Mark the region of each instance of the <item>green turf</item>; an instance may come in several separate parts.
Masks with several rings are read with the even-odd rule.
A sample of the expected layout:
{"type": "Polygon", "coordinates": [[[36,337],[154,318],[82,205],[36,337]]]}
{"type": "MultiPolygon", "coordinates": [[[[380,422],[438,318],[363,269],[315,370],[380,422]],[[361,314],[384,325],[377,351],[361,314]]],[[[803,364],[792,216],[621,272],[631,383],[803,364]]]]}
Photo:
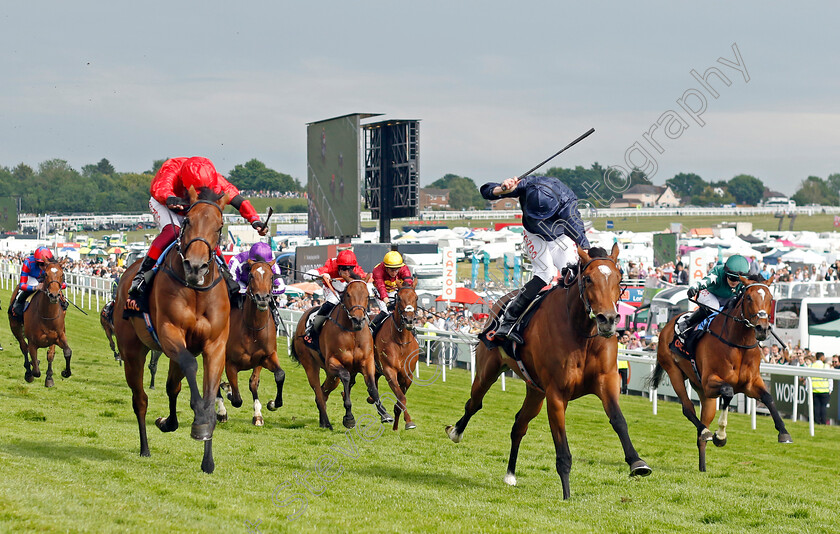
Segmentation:
{"type": "MultiPolygon", "coordinates": [[[[568,433],[573,460],[570,501],[565,502],[554,466],[554,450],[544,412],[533,421],[520,451],[517,488],[504,485],[511,423],[524,395],[524,384],[509,379],[507,393],[495,384],[458,445],[449,441],[442,428],[460,418],[469,388],[469,373],[458,369],[426,386],[413,386],[407,402],[418,427],[415,431],[379,429],[360,380],[352,394],[357,420],[372,422],[367,439],[355,432],[346,434],[340,425],[343,412],[338,394],[329,400],[328,410],[336,431],[319,429],[313,394],[300,367],[281,357],[287,376],[283,407],[275,413],[263,409],[265,428],[252,427],[250,399],[239,410],[228,406],[230,421],[217,427],[213,442],[217,469],[211,476],[200,472],[202,445],[189,437],[190,413],[186,382],[179,401],[180,430],[169,435],[158,432],[152,421],[168,411],[164,386],[167,364],[162,360],[156,390],[149,390],[148,431],[152,457],[140,458],[137,427],[122,369],[114,361],[94,313],[87,317],[72,309],[68,315],[68,338],[74,350],[72,378],[56,377],[55,389],[44,389],[42,377],[31,384],[24,383],[21,357],[6,326],[2,329],[0,365],[0,532],[246,532],[256,524],[260,532],[661,532],[840,532],[840,516],[837,512],[838,448],[840,429],[818,426],[812,439],[805,423],[787,425],[796,443],[779,445],[770,419],[762,416],[753,432],[745,415],[730,414],[729,443],[724,449],[708,448],[708,473],[698,473],[694,431],[675,403],[660,403],[658,416],[651,416],[651,403],[640,397],[622,397],[622,405],[635,446],[654,471],[645,479],[630,479],[621,449],[598,400],[591,396],[572,402],[568,411],[568,433]],[[327,454],[339,459],[324,481],[315,475],[327,454]],[[293,492],[303,496],[292,505],[282,505],[293,492]]],[[[264,375],[261,391],[264,406],[273,395],[274,382],[264,375]]],[[[422,367],[420,379],[430,380],[435,368],[422,367]]],[[[57,372],[65,367],[59,355],[57,372]]],[[[9,292],[0,291],[4,305],[9,292]]]]}

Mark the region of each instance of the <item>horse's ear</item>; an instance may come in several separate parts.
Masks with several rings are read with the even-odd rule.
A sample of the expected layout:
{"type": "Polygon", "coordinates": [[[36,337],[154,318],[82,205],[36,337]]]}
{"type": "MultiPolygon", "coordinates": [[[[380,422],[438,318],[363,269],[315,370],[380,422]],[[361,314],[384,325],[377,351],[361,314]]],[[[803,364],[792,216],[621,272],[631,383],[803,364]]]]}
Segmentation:
{"type": "Polygon", "coordinates": [[[754,282],[753,281],[747,277],[743,276],[739,276],[739,279],[741,283],[745,286],[749,285],[754,282]]]}
{"type": "Polygon", "coordinates": [[[399,279],[398,278],[395,282],[396,286],[398,289],[403,287],[403,280],[399,279]]]}
{"type": "Polygon", "coordinates": [[[368,273],[365,279],[365,282],[369,284],[372,280],[372,273],[368,273]]]}
{"type": "Polygon", "coordinates": [[[224,209],[224,207],[228,205],[230,202],[231,198],[227,192],[225,192],[225,193],[217,202],[220,208],[224,209]]]}
{"type": "Polygon", "coordinates": [[[610,255],[613,261],[616,261],[619,255],[620,249],[617,243],[614,243],[610,255]]]}
{"type": "Polygon", "coordinates": [[[195,203],[198,199],[198,194],[196,191],[194,186],[190,186],[189,190],[187,192],[187,197],[190,202],[191,205],[195,203]]]}
{"type": "Polygon", "coordinates": [[[272,261],[268,262],[268,265],[273,268],[276,262],[276,260],[270,260],[272,261]]]}
{"type": "Polygon", "coordinates": [[[246,260],[246,261],[250,268],[255,262],[254,260],[250,259],[246,260]]]}
{"type": "Polygon", "coordinates": [[[581,260],[584,264],[589,262],[590,261],[590,257],[587,251],[579,246],[578,247],[578,253],[581,260]]]}
{"type": "Polygon", "coordinates": [[[418,280],[415,276],[413,279],[412,277],[412,281],[410,286],[412,289],[416,288],[416,287],[418,280]]]}

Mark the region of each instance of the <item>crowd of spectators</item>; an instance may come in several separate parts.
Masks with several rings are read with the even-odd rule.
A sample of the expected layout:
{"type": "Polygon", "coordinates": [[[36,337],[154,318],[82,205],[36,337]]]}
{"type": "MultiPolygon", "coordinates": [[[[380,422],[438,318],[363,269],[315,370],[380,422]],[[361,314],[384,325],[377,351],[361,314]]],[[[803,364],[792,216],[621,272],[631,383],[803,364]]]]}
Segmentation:
{"type": "Polygon", "coordinates": [[[261,190],[241,190],[240,193],[245,197],[270,198],[305,198],[306,194],[302,192],[286,191],[288,192],[261,190]]]}

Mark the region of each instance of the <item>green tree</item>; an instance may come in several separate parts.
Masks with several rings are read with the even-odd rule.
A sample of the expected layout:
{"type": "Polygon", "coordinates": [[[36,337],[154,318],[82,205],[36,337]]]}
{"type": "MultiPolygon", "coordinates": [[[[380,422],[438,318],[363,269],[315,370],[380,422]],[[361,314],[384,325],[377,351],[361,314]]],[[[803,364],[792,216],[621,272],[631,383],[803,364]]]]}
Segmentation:
{"type": "Polygon", "coordinates": [[[755,206],[763,199],[764,185],[762,181],[752,176],[744,174],[740,174],[732,178],[727,184],[727,190],[735,199],[738,204],[743,204],[755,206]]]}
{"type": "Polygon", "coordinates": [[[445,189],[449,191],[449,203],[452,208],[458,210],[465,210],[471,207],[482,209],[487,206],[487,202],[481,195],[475,183],[471,178],[458,176],[453,174],[448,174],[429,185],[433,188],[445,189]]]}
{"type": "Polygon", "coordinates": [[[830,183],[816,176],[810,176],[802,181],[799,188],[792,198],[799,205],[817,204],[822,205],[838,205],[838,192],[832,189],[830,183]]]}
{"type": "Polygon", "coordinates": [[[678,197],[692,197],[702,193],[707,184],[699,175],[692,173],[680,173],[669,179],[664,183],[670,187],[678,197]]]}
{"type": "Polygon", "coordinates": [[[723,189],[723,195],[719,194],[715,189],[721,189],[720,186],[707,185],[701,193],[692,197],[692,203],[699,206],[705,206],[714,207],[735,202],[735,197],[723,189]]]}
{"type": "Polygon", "coordinates": [[[266,167],[266,165],[257,159],[253,159],[242,165],[236,165],[229,175],[230,181],[236,185],[239,189],[250,190],[261,190],[285,192],[302,191],[301,184],[290,176],[266,167]]]}

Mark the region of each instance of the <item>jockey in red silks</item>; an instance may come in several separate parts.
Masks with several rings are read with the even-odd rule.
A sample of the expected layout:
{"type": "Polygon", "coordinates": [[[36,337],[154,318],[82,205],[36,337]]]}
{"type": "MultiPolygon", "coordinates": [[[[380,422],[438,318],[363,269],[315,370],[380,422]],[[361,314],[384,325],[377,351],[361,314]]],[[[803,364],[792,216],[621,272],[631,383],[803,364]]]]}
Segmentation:
{"type": "MultiPolygon", "coordinates": [[[[325,285],[330,285],[339,293],[345,289],[348,283],[344,279],[345,274],[352,279],[363,279],[367,276],[363,269],[359,266],[355,255],[351,250],[345,249],[338,253],[336,259],[329,259],[321,268],[308,270],[307,274],[321,277],[325,285]]],[[[313,319],[311,335],[317,335],[330,313],[339,303],[339,297],[332,291],[325,287],[325,301],[322,305],[313,319]]]]}
{"type": "Polygon", "coordinates": [[[406,284],[411,284],[413,277],[410,270],[405,264],[401,255],[398,251],[390,251],[384,256],[383,261],[375,266],[372,272],[372,280],[380,312],[371,323],[375,329],[387,318],[389,311],[393,311],[393,299],[399,287],[398,280],[402,280],[406,284]]]}
{"type": "MultiPolygon", "coordinates": [[[[231,205],[263,236],[267,234],[268,228],[261,220],[252,205],[241,196],[238,189],[217,172],[212,162],[204,157],[181,157],[167,160],[160,168],[151,184],[150,210],[161,232],[154,240],[142,262],[129,290],[129,296],[135,300],[143,293],[151,278],[152,268],[165,250],[179,236],[181,223],[189,207],[189,201],[186,197],[190,187],[194,187],[197,192],[202,188],[208,188],[219,194],[227,193],[231,205]]],[[[238,293],[239,287],[231,275],[224,261],[218,263],[231,293],[238,293]]],[[[216,250],[217,255],[221,257],[220,251],[216,250]]]]}
{"type": "MultiPolygon", "coordinates": [[[[15,297],[12,302],[9,308],[9,314],[18,317],[22,319],[23,315],[24,307],[27,298],[38,290],[42,288],[41,280],[44,278],[44,270],[47,262],[54,261],[54,257],[49,248],[43,246],[39,247],[25,259],[22,265],[20,279],[15,297]]],[[[67,300],[61,299],[61,305],[65,310],[68,305],[67,300]]],[[[62,283],[61,289],[66,289],[66,284],[62,283]]]]}

